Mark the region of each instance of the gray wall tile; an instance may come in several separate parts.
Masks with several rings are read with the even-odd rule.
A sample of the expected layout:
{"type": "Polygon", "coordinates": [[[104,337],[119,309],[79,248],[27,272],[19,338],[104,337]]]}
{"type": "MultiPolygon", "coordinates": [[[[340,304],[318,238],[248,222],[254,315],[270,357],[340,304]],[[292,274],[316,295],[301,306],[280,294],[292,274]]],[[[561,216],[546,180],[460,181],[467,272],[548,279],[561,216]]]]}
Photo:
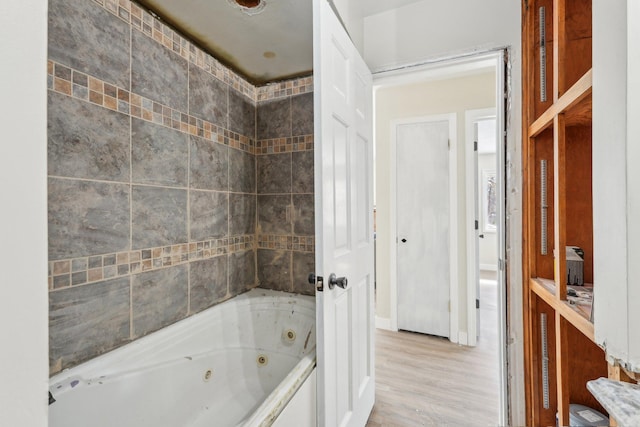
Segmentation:
{"type": "Polygon", "coordinates": [[[281,154],[272,154],[255,156],[257,157],[258,178],[258,193],[268,194],[283,193],[291,193],[292,189],[292,158],[291,153],[285,153],[281,154]]]}
{"type": "Polygon", "coordinates": [[[207,260],[195,261],[190,263],[190,313],[198,312],[210,307],[223,300],[227,297],[228,283],[228,255],[222,255],[207,260]]]}
{"type": "Polygon", "coordinates": [[[314,151],[302,151],[292,153],[292,193],[314,193],[314,151]]]}
{"type": "Polygon", "coordinates": [[[242,94],[231,88],[229,88],[229,130],[251,138],[251,139],[255,139],[256,120],[256,108],[253,102],[242,94]]]}
{"type": "Polygon", "coordinates": [[[208,240],[208,239],[224,237],[228,235],[228,214],[229,210],[228,201],[228,194],[224,193],[192,190],[190,194],[190,240],[195,241],[208,240]]]}
{"type": "Polygon", "coordinates": [[[190,136],[191,151],[190,152],[190,184],[191,188],[225,191],[229,189],[229,148],[223,145],[194,136],[190,136]]]}
{"type": "Polygon", "coordinates": [[[270,101],[266,101],[258,104],[257,117],[257,139],[259,140],[286,137],[291,137],[291,105],[289,97],[280,100],[270,101]]]}
{"type": "Polygon", "coordinates": [[[282,291],[292,292],[291,251],[281,250],[258,249],[258,266],[259,286],[265,288],[282,291]]]}
{"type": "Polygon", "coordinates": [[[308,279],[309,273],[315,272],[315,254],[313,253],[301,252],[293,251],[292,256],[292,273],[293,283],[292,291],[308,295],[315,295],[315,286],[309,284],[308,279]]]}
{"type": "Polygon", "coordinates": [[[237,194],[231,193],[229,196],[229,234],[232,236],[236,235],[251,234],[255,233],[257,219],[256,215],[257,209],[257,200],[255,195],[249,194],[237,194]]]}
{"type": "Polygon", "coordinates": [[[258,233],[284,235],[292,235],[292,230],[291,222],[287,211],[291,209],[291,195],[258,195],[258,233]]]}
{"type": "Polygon", "coordinates": [[[256,156],[236,149],[229,149],[229,190],[234,192],[255,193],[256,191],[256,156]]]}
{"type": "Polygon", "coordinates": [[[129,250],[129,226],[130,218],[129,185],[50,178],[48,186],[48,218],[49,260],[80,257],[95,254],[99,254],[129,250]]]}
{"type": "Polygon", "coordinates": [[[300,194],[295,194],[292,196],[293,206],[293,231],[295,235],[311,236],[315,234],[314,203],[314,195],[300,194]]]}
{"type": "Polygon", "coordinates": [[[133,336],[137,338],[171,324],[187,316],[188,298],[188,265],[183,265],[143,273],[132,276],[132,290],[133,336]]]}
{"type": "MultiPolygon", "coordinates": [[[[258,198],[257,156],[104,109],[51,91],[49,98],[49,173],[80,180],[49,178],[49,260],[84,257],[84,263],[75,263],[71,274],[58,276],[53,286],[73,286],[50,292],[52,373],[71,366],[130,341],[130,325],[136,338],[186,317],[189,305],[192,313],[257,286],[257,250],[250,250],[87,285],[88,275],[80,266],[102,268],[102,255],[224,236],[260,233],[293,235],[292,217],[296,219],[296,230],[305,235],[313,223],[311,199],[296,199],[292,206],[292,193],[313,193],[313,153],[307,152],[266,157],[260,167],[260,192],[283,194],[258,198]],[[130,308],[131,289],[134,303],[130,308]],[[258,229],[258,209],[261,217],[258,229]]],[[[313,133],[313,96],[305,95],[261,103],[259,107],[251,100],[199,68],[190,66],[184,59],[88,0],[50,0],[49,33],[50,59],[186,113],[214,122],[251,139],[280,138],[313,133]]],[[[311,267],[313,254],[260,250],[263,282],[273,281],[275,289],[296,289],[311,267]]],[[[105,278],[128,273],[128,266],[105,257],[105,278]]]]}
{"type": "Polygon", "coordinates": [[[132,243],[133,249],[138,249],[169,245],[187,242],[187,190],[139,186],[133,186],[132,201],[132,243]]]}
{"type": "Polygon", "coordinates": [[[131,143],[132,155],[132,179],[134,183],[187,187],[187,174],[189,157],[188,153],[187,136],[181,132],[145,121],[133,118],[132,123],[131,143]]]}
{"type": "Polygon", "coordinates": [[[229,292],[233,295],[237,295],[256,286],[256,255],[254,250],[247,250],[249,251],[236,252],[229,255],[229,292]]]}
{"type": "Polygon", "coordinates": [[[228,127],[228,105],[227,94],[228,86],[206,71],[193,64],[189,64],[189,113],[194,116],[226,128],[228,127]]]}
{"type": "Polygon", "coordinates": [[[116,181],[129,181],[129,116],[115,112],[60,94],[48,92],[48,175],[116,181]]]}
{"type": "Polygon", "coordinates": [[[130,29],[128,24],[105,10],[93,2],[82,0],[49,0],[48,50],[49,59],[102,79],[123,88],[129,88],[130,29]]]}
{"type": "Polygon", "coordinates": [[[186,60],[175,53],[139,31],[134,29],[132,33],[132,39],[131,90],[135,93],[159,102],[182,112],[187,111],[188,103],[188,64],[186,60]]]}
{"type": "Polygon", "coordinates": [[[313,93],[302,94],[291,98],[292,120],[292,136],[309,135],[314,134],[314,120],[313,97],[313,93]]]}
{"type": "Polygon", "coordinates": [[[49,297],[49,345],[50,373],[53,374],[111,350],[129,341],[130,325],[130,292],[129,277],[126,277],[50,292],[49,297]]]}

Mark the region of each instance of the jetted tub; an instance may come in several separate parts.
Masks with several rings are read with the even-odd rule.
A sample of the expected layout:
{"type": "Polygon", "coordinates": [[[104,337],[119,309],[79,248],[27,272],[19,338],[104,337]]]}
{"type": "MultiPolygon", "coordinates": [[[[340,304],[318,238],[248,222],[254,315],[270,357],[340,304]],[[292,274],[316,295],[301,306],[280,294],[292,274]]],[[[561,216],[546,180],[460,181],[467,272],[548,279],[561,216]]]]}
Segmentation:
{"type": "Polygon", "coordinates": [[[50,391],[55,401],[49,404],[49,426],[54,427],[108,427],[247,426],[271,426],[315,368],[315,298],[261,289],[254,289],[113,351],[52,377],[50,381],[50,391]]]}

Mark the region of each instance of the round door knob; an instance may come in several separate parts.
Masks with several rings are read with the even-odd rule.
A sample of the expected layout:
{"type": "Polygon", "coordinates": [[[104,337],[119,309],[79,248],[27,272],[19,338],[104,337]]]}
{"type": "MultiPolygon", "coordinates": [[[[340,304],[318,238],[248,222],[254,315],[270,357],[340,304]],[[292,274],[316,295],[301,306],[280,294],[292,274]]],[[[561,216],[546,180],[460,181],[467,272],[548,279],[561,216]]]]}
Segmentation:
{"type": "Polygon", "coordinates": [[[401,241],[402,243],[406,243],[407,241],[407,239],[406,238],[402,238],[401,241]]]}
{"type": "Polygon", "coordinates": [[[329,288],[332,289],[336,286],[337,286],[343,289],[346,289],[348,285],[348,279],[345,277],[337,277],[333,272],[329,277],[329,288]]]}

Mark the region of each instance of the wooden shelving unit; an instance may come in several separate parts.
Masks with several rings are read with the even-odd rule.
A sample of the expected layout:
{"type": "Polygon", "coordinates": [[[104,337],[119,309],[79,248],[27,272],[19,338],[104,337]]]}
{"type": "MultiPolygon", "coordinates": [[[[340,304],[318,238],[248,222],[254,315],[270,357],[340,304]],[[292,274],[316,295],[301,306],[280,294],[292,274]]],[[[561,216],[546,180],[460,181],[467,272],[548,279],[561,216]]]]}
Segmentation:
{"type": "Polygon", "coordinates": [[[569,425],[569,404],[574,403],[586,405],[606,413],[586,388],[586,381],[608,375],[604,351],[594,343],[594,327],[590,320],[591,306],[583,300],[577,305],[567,294],[567,279],[566,246],[579,246],[584,252],[584,273],[585,289],[592,289],[593,271],[592,157],[591,151],[592,96],[591,43],[592,37],[591,0],[523,0],[523,166],[523,257],[527,425],[555,426],[557,413],[559,425],[569,425]],[[546,86],[546,100],[543,95],[546,86]]]}

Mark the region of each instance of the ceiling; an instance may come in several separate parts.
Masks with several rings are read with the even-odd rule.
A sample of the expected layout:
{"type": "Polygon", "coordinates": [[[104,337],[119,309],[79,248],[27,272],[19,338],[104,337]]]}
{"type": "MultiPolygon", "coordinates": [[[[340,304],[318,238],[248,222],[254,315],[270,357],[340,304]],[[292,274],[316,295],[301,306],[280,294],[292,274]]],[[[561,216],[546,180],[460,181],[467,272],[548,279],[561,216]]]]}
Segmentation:
{"type": "MultiPolygon", "coordinates": [[[[253,84],[260,85],[289,78],[311,74],[313,65],[312,0],[262,0],[261,5],[253,9],[243,8],[233,0],[138,0],[141,4],[149,9],[223,63],[242,75],[253,84]]],[[[355,11],[363,17],[375,14],[413,3],[419,0],[347,0],[350,8],[357,1],[355,11]]]]}

